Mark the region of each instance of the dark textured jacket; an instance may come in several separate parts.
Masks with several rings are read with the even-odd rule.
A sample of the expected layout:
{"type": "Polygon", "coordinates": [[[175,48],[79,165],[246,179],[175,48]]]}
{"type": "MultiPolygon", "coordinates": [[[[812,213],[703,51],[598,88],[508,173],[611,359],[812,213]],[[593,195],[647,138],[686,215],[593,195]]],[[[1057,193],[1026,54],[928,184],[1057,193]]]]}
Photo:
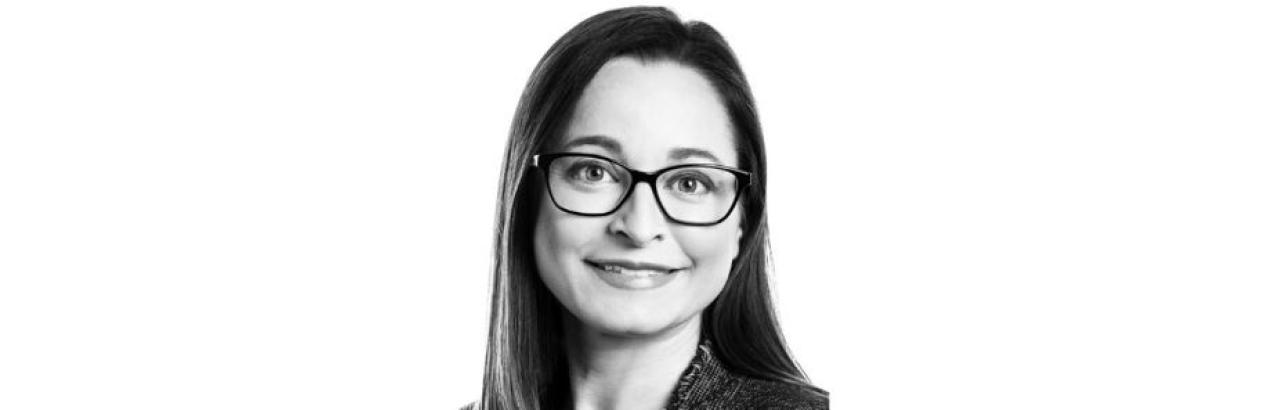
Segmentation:
{"type": "Polygon", "coordinates": [[[725,367],[715,355],[708,342],[704,339],[691,363],[682,375],[676,389],[666,408],[672,410],[699,409],[829,409],[828,393],[815,387],[753,378],[735,373],[725,367]]]}
{"type": "MultiPolygon", "coordinates": [[[[803,386],[789,383],[757,379],[735,373],[725,367],[716,356],[705,338],[699,346],[694,358],[679,379],[676,389],[666,405],[667,410],[714,409],[829,409],[829,397],[827,391],[811,386],[803,386]]],[[[474,402],[463,410],[475,409],[474,402]]]]}

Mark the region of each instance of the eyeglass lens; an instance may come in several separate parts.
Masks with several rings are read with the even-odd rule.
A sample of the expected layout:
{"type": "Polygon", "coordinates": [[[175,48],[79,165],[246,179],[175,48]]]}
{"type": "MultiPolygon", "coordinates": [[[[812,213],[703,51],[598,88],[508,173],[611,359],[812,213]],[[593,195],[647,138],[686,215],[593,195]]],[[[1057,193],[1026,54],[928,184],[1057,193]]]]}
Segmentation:
{"type": "MultiPolygon", "coordinates": [[[[631,175],[627,169],[615,163],[588,156],[565,156],[553,159],[548,167],[549,184],[552,196],[558,205],[573,212],[588,214],[606,214],[616,209],[624,199],[632,185],[631,175]]],[[[680,222],[693,223],[708,223],[717,221],[730,212],[737,193],[737,177],[733,172],[706,166],[688,166],[668,170],[657,176],[657,197],[668,216],[680,222]]]]}

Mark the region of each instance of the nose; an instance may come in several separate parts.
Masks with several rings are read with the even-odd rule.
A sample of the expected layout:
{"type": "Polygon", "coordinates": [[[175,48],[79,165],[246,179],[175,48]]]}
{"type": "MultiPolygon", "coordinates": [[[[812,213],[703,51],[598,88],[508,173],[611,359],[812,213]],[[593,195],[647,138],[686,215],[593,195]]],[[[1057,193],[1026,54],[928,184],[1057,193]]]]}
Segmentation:
{"type": "Polygon", "coordinates": [[[642,246],[669,235],[667,224],[665,216],[660,208],[649,182],[642,182],[637,184],[627,200],[615,214],[608,227],[610,232],[624,237],[635,246],[642,246]]]}

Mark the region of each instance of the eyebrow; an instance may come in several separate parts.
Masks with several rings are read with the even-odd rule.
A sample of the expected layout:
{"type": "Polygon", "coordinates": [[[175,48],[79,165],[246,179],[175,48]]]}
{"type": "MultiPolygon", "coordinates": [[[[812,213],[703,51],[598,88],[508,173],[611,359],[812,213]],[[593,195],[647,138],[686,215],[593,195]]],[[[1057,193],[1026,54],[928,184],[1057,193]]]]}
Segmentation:
{"type": "MultiPolygon", "coordinates": [[[[576,138],[565,144],[561,149],[566,151],[581,146],[594,145],[616,156],[621,156],[621,146],[618,141],[610,137],[602,135],[589,135],[576,138]]],[[[704,149],[685,147],[679,147],[671,150],[668,156],[669,160],[674,161],[684,160],[693,157],[702,157],[718,164],[722,163],[719,158],[709,151],[704,149]]]]}
{"type": "Polygon", "coordinates": [[[682,147],[680,148],[673,149],[669,155],[669,160],[676,161],[687,159],[691,157],[702,157],[718,164],[722,163],[715,155],[708,151],[703,149],[682,147]]]}
{"type": "Polygon", "coordinates": [[[562,150],[569,150],[576,147],[588,145],[595,145],[619,157],[621,153],[621,146],[615,139],[601,135],[589,135],[574,139],[563,146],[562,150]]]}

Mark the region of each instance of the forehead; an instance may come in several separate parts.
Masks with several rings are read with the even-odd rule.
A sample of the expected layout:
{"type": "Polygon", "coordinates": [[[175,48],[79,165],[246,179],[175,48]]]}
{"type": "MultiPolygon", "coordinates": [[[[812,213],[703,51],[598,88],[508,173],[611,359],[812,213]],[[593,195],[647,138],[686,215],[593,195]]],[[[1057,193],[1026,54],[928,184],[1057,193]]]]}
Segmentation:
{"type": "MultiPolygon", "coordinates": [[[[561,140],[561,148],[571,145],[577,140],[605,137],[617,141],[620,159],[638,167],[659,167],[673,162],[672,152],[704,151],[713,155],[719,163],[737,167],[735,141],[727,112],[712,84],[697,71],[679,63],[668,61],[643,62],[635,58],[623,57],[611,60],[600,69],[584,90],[561,140]]],[[[590,151],[599,147],[579,145],[574,151],[590,151]]]]}

